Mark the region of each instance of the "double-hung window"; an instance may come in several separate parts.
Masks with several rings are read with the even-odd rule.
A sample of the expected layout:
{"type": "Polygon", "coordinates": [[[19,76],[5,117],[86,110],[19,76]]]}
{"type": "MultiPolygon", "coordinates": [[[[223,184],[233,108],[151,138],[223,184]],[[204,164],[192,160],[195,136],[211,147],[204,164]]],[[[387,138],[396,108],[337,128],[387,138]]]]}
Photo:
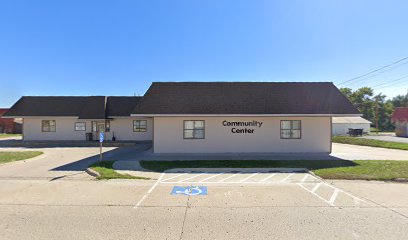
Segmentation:
{"type": "Polygon", "coordinates": [[[299,120],[281,120],[280,125],[280,135],[282,139],[300,139],[301,137],[301,121],[299,120]]]}
{"type": "Polygon", "coordinates": [[[133,123],[133,131],[136,132],[146,132],[147,130],[147,120],[134,120],[133,123]]]}
{"type": "Polygon", "coordinates": [[[184,123],[184,139],[204,139],[205,135],[205,125],[203,120],[185,120],[184,123]]]}
{"type": "Polygon", "coordinates": [[[42,132],[56,132],[56,121],[54,120],[42,120],[42,132]]]}
{"type": "Polygon", "coordinates": [[[86,123],[84,122],[75,122],[75,131],[86,131],[86,123]]]}

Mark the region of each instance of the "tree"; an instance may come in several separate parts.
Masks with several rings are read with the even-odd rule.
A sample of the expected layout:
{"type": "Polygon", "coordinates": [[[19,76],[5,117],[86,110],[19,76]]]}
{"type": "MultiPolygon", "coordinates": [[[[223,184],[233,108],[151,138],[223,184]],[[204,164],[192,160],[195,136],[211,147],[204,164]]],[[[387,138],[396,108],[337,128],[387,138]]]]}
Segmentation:
{"type": "Polygon", "coordinates": [[[362,114],[364,118],[370,121],[375,125],[378,116],[378,126],[380,130],[390,130],[395,129],[391,122],[390,118],[393,112],[395,103],[401,104],[402,105],[408,102],[408,96],[398,96],[397,99],[390,100],[386,100],[386,96],[381,93],[374,95],[373,89],[369,87],[363,87],[354,91],[349,88],[341,88],[340,90],[350,101],[362,114]],[[407,100],[406,102],[403,101],[407,100]]]}
{"type": "Polygon", "coordinates": [[[399,95],[393,98],[391,101],[394,107],[408,107],[408,90],[406,95],[399,95]]]}

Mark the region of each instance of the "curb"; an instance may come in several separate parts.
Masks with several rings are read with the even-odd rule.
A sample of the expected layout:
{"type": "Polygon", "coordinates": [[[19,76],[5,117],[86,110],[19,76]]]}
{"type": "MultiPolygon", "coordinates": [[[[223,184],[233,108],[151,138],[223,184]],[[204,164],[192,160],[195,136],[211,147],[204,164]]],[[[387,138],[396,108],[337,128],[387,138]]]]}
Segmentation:
{"type": "Polygon", "coordinates": [[[86,168],[88,169],[85,169],[85,172],[94,177],[100,177],[100,174],[96,171],[90,168],[86,168]]]}

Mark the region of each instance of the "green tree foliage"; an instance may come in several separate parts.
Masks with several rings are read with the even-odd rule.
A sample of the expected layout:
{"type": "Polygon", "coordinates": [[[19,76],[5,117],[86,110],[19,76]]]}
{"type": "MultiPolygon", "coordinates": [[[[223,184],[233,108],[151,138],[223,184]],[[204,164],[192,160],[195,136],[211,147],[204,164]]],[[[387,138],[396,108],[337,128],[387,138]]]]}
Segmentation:
{"type": "Polygon", "coordinates": [[[408,107],[408,91],[406,95],[399,95],[393,98],[391,101],[394,107],[408,107]]]}
{"type": "Polygon", "coordinates": [[[369,87],[363,87],[354,91],[349,88],[340,88],[340,90],[352,103],[363,115],[363,117],[374,123],[371,125],[375,126],[376,122],[376,114],[378,109],[378,115],[379,129],[389,131],[395,129],[391,121],[391,116],[396,106],[397,107],[408,107],[408,91],[406,95],[399,95],[390,100],[387,100],[385,95],[381,93],[374,95],[374,90],[369,87]]]}

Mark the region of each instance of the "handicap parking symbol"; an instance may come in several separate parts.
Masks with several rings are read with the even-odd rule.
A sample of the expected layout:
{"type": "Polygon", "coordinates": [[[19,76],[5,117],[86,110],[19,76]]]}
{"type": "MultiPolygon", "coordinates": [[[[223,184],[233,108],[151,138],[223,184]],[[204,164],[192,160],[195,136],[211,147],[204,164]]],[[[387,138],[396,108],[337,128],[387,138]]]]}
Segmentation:
{"type": "Polygon", "coordinates": [[[203,186],[187,186],[189,187],[174,186],[172,191],[171,194],[171,195],[175,195],[180,194],[189,196],[206,195],[207,195],[207,187],[203,186]]]}

